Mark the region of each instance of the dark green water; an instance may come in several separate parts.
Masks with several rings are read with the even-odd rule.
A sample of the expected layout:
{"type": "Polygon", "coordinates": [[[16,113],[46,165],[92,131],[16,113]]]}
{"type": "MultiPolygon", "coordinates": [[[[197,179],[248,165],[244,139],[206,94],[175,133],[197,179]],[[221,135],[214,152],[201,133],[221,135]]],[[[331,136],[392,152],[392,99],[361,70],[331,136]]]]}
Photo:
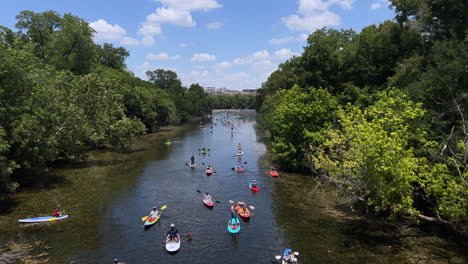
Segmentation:
{"type": "MultiPolygon", "coordinates": [[[[166,128],[163,132],[139,138],[126,152],[92,152],[87,162],[69,164],[52,171],[59,181],[50,189],[25,191],[16,196],[17,205],[10,214],[0,216],[0,230],[4,236],[21,240],[42,240],[48,248],[50,263],[111,263],[115,257],[126,263],[268,263],[287,246],[300,252],[299,263],[465,263],[467,258],[462,247],[446,237],[411,226],[370,220],[356,216],[345,206],[339,204],[333,192],[310,177],[283,173],[276,179],[264,173],[271,167],[266,147],[258,138],[255,129],[255,115],[230,115],[229,119],[235,123],[234,131],[218,122],[211,133],[208,119],[201,128],[196,125],[179,128],[166,128]],[[242,231],[236,235],[229,234],[226,228],[230,215],[228,201],[241,199],[256,207],[249,222],[242,221],[242,231]],[[172,222],[176,225],[180,233],[193,235],[191,240],[183,239],[181,249],[176,255],[170,255],[165,251],[163,243],[164,235],[172,222]],[[51,214],[58,203],[71,217],[61,221],[46,223],[19,225],[17,219],[51,214]],[[155,206],[160,207],[165,203],[168,207],[157,224],[145,231],[140,220],[155,206]],[[210,192],[215,199],[221,201],[212,209],[205,208],[196,189],[210,192]],[[240,162],[247,162],[244,173],[233,172],[231,168],[239,161],[236,154],[239,141],[243,146],[244,153],[240,162]],[[218,173],[205,176],[202,162],[212,164],[218,173]],[[261,189],[258,193],[252,192],[247,185],[255,178],[261,189]],[[194,170],[185,165],[193,152],[198,165],[194,170]],[[202,146],[211,149],[206,156],[200,155],[198,151],[202,146]],[[174,141],[171,145],[164,144],[166,137],[174,141]]],[[[213,120],[226,116],[219,114],[213,116],[213,120]]]]}

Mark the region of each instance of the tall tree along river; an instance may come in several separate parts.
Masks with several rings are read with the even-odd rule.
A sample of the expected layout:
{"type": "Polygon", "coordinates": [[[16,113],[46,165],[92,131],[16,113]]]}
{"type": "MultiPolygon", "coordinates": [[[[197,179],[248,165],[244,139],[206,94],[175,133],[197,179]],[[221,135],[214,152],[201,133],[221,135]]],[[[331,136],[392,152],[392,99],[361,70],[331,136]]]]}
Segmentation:
{"type": "Polygon", "coordinates": [[[329,187],[321,185],[310,176],[293,175],[281,172],[277,179],[265,174],[272,166],[267,149],[255,129],[255,115],[231,114],[227,117],[235,126],[233,131],[219,122],[210,129],[211,124],[226,117],[226,113],[215,113],[210,120],[205,120],[202,126],[195,124],[179,128],[167,128],[159,133],[147,135],[135,141],[128,151],[118,152],[93,151],[86,162],[66,164],[52,170],[54,180],[48,189],[24,191],[15,196],[17,203],[9,214],[0,216],[0,232],[9,238],[26,241],[44,240],[51,263],[111,263],[114,258],[126,263],[269,263],[287,247],[300,252],[299,263],[465,263],[467,253],[449,238],[409,225],[378,221],[355,216],[346,205],[341,204],[329,187]],[[226,229],[230,217],[230,200],[238,201],[240,199],[255,207],[249,222],[243,221],[240,233],[232,236],[226,229]],[[180,251],[172,255],[165,251],[163,241],[171,223],[175,224],[181,234],[192,236],[190,240],[183,237],[180,251]],[[22,218],[50,215],[57,204],[65,209],[70,218],[59,221],[35,224],[18,224],[17,219],[22,218]],[[153,206],[160,207],[167,204],[159,223],[145,230],[141,218],[149,213],[153,206]],[[197,190],[210,193],[218,202],[212,210],[204,206],[197,190]],[[202,163],[213,165],[216,173],[206,177],[202,163]],[[255,193],[248,188],[248,182],[256,179],[261,190],[255,193]],[[231,168],[239,162],[244,163],[245,172],[237,173],[231,168]],[[192,170],[187,164],[192,153],[198,166],[192,170]],[[244,156],[236,156],[238,143],[243,145],[244,156]],[[199,151],[203,147],[210,149],[207,155],[201,155],[199,151]],[[165,144],[166,139],[174,140],[172,144],[165,144]]]}

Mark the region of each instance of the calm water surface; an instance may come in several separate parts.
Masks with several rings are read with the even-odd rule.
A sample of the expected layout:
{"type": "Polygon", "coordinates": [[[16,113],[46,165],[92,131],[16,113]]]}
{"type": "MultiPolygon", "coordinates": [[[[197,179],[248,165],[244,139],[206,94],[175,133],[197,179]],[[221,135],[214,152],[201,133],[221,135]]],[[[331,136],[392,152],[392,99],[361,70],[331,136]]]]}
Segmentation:
{"type": "MultiPolygon", "coordinates": [[[[300,263],[464,263],[466,257],[461,249],[453,242],[410,228],[368,220],[353,216],[348,209],[337,204],[335,196],[327,188],[316,183],[312,178],[298,175],[283,174],[278,178],[272,178],[265,173],[271,166],[265,145],[259,141],[255,129],[255,115],[232,115],[228,117],[235,125],[234,131],[220,123],[211,130],[209,119],[201,127],[197,125],[181,128],[169,128],[160,133],[144,136],[132,145],[130,150],[122,152],[92,152],[87,162],[69,164],[54,170],[57,180],[49,189],[22,192],[16,196],[17,205],[10,214],[0,216],[0,232],[15,239],[42,240],[49,247],[48,252],[52,263],[111,263],[115,257],[126,263],[268,263],[287,246],[301,252],[300,263]],[[249,222],[243,221],[241,232],[236,235],[229,234],[226,228],[230,216],[229,201],[240,199],[255,207],[249,222]],[[163,242],[165,233],[171,223],[175,224],[181,234],[192,234],[192,240],[182,239],[181,250],[172,256],[165,251],[163,242]],[[50,214],[58,203],[71,216],[66,220],[48,223],[18,225],[16,219],[50,214]],[[159,222],[149,229],[144,229],[141,220],[154,206],[159,207],[167,205],[159,222]],[[195,191],[209,192],[218,202],[212,210],[202,204],[201,195],[195,191]],[[210,176],[205,175],[202,163],[214,165],[216,173],[210,176]],[[232,167],[239,162],[247,162],[244,173],[233,172],[232,167]],[[248,182],[256,179],[261,190],[257,194],[248,188],[248,182]],[[186,166],[193,153],[199,166],[193,169],[186,166]],[[244,154],[240,159],[236,155],[238,142],[243,145],[244,154]],[[206,156],[200,155],[198,149],[204,147],[211,149],[206,156]],[[171,145],[164,144],[166,137],[174,141],[171,145]]],[[[225,114],[216,114],[213,119],[226,117],[225,114]]]]}

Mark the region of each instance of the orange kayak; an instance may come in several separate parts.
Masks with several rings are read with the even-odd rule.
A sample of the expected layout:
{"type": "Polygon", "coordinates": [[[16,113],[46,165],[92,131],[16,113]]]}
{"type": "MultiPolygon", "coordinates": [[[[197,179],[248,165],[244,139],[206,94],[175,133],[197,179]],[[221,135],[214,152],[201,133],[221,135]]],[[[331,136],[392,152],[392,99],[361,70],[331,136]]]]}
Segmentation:
{"type": "Polygon", "coordinates": [[[278,177],[279,175],[280,174],[276,171],[269,171],[269,174],[274,177],[278,177]]]}
{"type": "Polygon", "coordinates": [[[243,207],[245,208],[238,207],[237,212],[240,217],[245,218],[250,218],[250,212],[247,206],[243,207]]]}

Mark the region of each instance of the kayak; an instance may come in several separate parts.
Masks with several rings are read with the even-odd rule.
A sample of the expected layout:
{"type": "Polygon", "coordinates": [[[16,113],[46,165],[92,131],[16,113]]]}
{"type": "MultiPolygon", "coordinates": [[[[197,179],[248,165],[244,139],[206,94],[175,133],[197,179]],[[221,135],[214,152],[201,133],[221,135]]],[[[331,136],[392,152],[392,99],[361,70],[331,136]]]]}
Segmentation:
{"type": "Polygon", "coordinates": [[[146,227],[150,226],[154,224],[160,219],[161,213],[159,213],[157,217],[150,217],[145,221],[144,226],[146,227]]]}
{"type": "Polygon", "coordinates": [[[244,172],[245,170],[243,168],[237,167],[236,170],[238,172],[244,172]]]}
{"type": "Polygon", "coordinates": [[[210,176],[213,172],[213,171],[209,169],[208,168],[205,172],[207,176],[210,176]]]}
{"type": "Polygon", "coordinates": [[[214,205],[214,204],[212,199],[206,199],[206,197],[204,194],[202,199],[204,204],[208,207],[212,208],[214,205]]]}
{"type": "Polygon", "coordinates": [[[249,183],[249,188],[253,191],[257,192],[261,189],[257,186],[258,187],[252,187],[252,183],[250,181],[249,183]]]}
{"type": "MultiPolygon", "coordinates": [[[[166,243],[165,247],[168,252],[175,252],[179,250],[181,243],[180,236],[178,233],[177,238],[178,236],[178,240],[177,242],[173,240],[172,240],[167,243],[166,243]]],[[[166,238],[166,239],[169,238],[169,234],[166,238]]]]}
{"type": "Polygon", "coordinates": [[[279,175],[280,174],[276,171],[269,171],[269,174],[274,177],[278,177],[279,175]]]}
{"type": "Polygon", "coordinates": [[[246,206],[243,208],[239,207],[237,210],[238,215],[242,217],[243,218],[250,218],[250,212],[247,206],[246,206]],[[244,209],[246,210],[243,210],[244,209]]]}
{"type": "Polygon", "coordinates": [[[204,151],[199,152],[203,155],[208,154],[206,153],[208,152],[204,151]]]}
{"type": "Polygon", "coordinates": [[[245,153],[241,151],[242,152],[239,152],[235,155],[240,156],[244,154],[245,153]]]}
{"type": "Polygon", "coordinates": [[[169,145],[173,143],[173,142],[168,141],[166,142],[164,143],[168,145],[169,145]]]}
{"type": "Polygon", "coordinates": [[[190,164],[191,169],[192,168],[196,167],[196,163],[192,163],[194,164],[190,164]]]}
{"type": "Polygon", "coordinates": [[[63,219],[68,217],[68,215],[63,215],[59,217],[49,216],[41,217],[29,218],[23,219],[19,219],[18,222],[23,223],[30,223],[43,222],[59,220],[63,219]]]}
{"type": "Polygon", "coordinates": [[[241,227],[240,221],[239,218],[235,217],[237,218],[231,218],[228,223],[227,228],[230,233],[238,233],[240,231],[241,227]]]}

